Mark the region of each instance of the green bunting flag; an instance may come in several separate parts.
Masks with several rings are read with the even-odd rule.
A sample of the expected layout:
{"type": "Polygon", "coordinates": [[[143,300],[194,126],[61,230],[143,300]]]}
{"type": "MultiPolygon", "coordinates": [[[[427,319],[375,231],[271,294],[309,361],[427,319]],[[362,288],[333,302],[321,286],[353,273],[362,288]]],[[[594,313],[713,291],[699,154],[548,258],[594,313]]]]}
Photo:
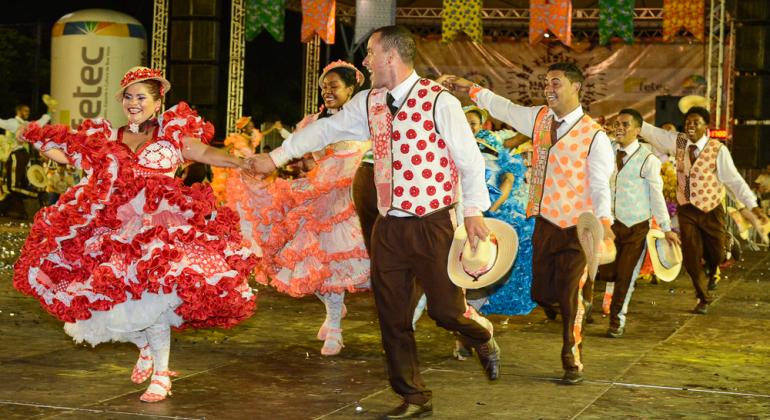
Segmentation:
{"type": "Polygon", "coordinates": [[[609,43],[611,38],[616,35],[623,39],[628,45],[634,42],[633,30],[634,0],[599,0],[599,19],[598,23],[600,44],[605,45],[609,43]]]}
{"type": "Polygon", "coordinates": [[[245,0],[245,9],[246,15],[245,30],[246,40],[251,41],[262,32],[262,29],[266,29],[269,34],[278,42],[282,42],[284,38],[285,0],[245,0]]]}

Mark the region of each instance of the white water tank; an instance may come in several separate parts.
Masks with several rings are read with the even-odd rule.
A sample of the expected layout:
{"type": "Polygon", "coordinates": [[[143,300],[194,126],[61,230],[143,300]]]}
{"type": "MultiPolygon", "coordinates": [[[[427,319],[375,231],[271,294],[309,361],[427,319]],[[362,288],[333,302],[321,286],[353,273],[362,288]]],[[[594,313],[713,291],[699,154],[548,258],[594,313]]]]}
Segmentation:
{"type": "Polygon", "coordinates": [[[125,125],[126,119],[119,104],[114,98],[124,73],[133,66],[146,65],[147,47],[146,31],[139,21],[128,15],[116,11],[100,9],[88,9],[70,13],[60,18],[54,25],[52,31],[51,76],[51,96],[57,100],[59,104],[57,111],[54,115],[53,122],[67,124],[74,128],[80,125],[84,119],[100,117],[108,119],[114,126],[125,125]]]}

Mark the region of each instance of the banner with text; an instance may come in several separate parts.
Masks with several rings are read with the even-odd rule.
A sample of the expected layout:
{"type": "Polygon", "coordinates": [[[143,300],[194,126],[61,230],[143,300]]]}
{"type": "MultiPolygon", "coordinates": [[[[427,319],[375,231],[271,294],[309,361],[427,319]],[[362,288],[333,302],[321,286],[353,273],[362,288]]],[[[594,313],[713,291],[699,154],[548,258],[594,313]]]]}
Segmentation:
{"type": "MultiPolygon", "coordinates": [[[[595,117],[612,117],[622,108],[635,108],[650,122],[655,110],[655,97],[663,95],[705,95],[705,47],[701,44],[693,45],[647,44],[598,46],[579,51],[562,46],[530,45],[525,41],[476,44],[469,42],[455,42],[448,45],[436,40],[418,40],[417,70],[420,75],[433,78],[441,74],[454,74],[474,81],[521,105],[544,105],[543,87],[547,67],[552,63],[565,61],[577,64],[586,75],[581,101],[586,112],[595,117]]],[[[468,98],[461,97],[462,102],[469,102],[468,98]]]]}

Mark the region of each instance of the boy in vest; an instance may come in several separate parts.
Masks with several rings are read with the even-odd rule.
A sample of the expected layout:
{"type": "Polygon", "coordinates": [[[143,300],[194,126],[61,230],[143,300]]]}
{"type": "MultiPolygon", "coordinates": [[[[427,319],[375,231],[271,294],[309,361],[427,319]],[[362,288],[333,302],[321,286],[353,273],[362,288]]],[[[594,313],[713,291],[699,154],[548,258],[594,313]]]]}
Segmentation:
{"type": "Polygon", "coordinates": [[[488,110],[492,116],[512,126],[516,131],[530,135],[533,140],[533,149],[528,216],[536,216],[533,238],[533,272],[532,299],[543,307],[550,319],[554,319],[557,304],[563,320],[563,343],[561,356],[564,373],[561,383],[571,385],[583,382],[583,361],[582,354],[583,324],[588,302],[584,301],[582,289],[587,280],[586,257],[579,243],[576,226],[579,214],[591,211],[603,224],[605,241],[614,239],[612,224],[610,178],[614,171],[614,153],[609,139],[598,124],[582,111],[579,97],[584,78],[581,70],[571,63],[555,63],[548,68],[544,92],[547,106],[526,107],[517,105],[507,99],[462,78],[445,74],[439,79],[445,86],[456,91],[468,92],[472,100],[480,107],[488,110]]]}
{"type": "MultiPolygon", "coordinates": [[[[18,131],[23,128],[29,123],[28,119],[30,115],[30,107],[25,104],[20,104],[15,107],[16,114],[15,117],[8,119],[0,119],[0,128],[4,129],[9,135],[15,139],[15,136],[18,131]]],[[[50,115],[51,109],[49,109],[47,114],[44,114],[40,119],[36,121],[36,124],[41,127],[45,125],[50,121],[51,117],[50,115]]]]}
{"type": "Polygon", "coordinates": [[[638,137],[643,121],[638,111],[631,109],[622,109],[615,122],[615,141],[613,145],[616,158],[616,171],[611,181],[613,192],[613,212],[615,221],[612,227],[615,237],[615,243],[617,254],[615,262],[599,267],[603,278],[615,284],[611,302],[608,337],[619,338],[624,334],[627,310],[638,274],[644,259],[646,238],[650,225],[650,221],[653,216],[668,240],[679,246],[680,242],[677,234],[671,230],[671,223],[662,191],[661,162],[647,147],[640,145],[638,137]]]}
{"type": "Polygon", "coordinates": [[[709,111],[701,107],[691,107],[685,115],[685,133],[669,132],[646,123],[642,125],[641,135],[654,147],[660,151],[675,156],[677,179],[678,220],[681,233],[683,264],[693,283],[698,301],[693,313],[706,314],[713,297],[709,293],[707,270],[710,276],[716,276],[718,265],[725,260],[726,252],[725,212],[722,202],[726,186],[746,208],[744,216],[756,225],[760,219],[765,220],[754,194],[738,172],[727,148],[717,140],[708,138],[707,132],[710,116],[709,111]],[[706,262],[705,269],[701,262],[702,258],[706,262]]]}
{"type": "Polygon", "coordinates": [[[432,414],[431,391],[426,388],[419,370],[412,320],[414,309],[415,277],[419,279],[427,298],[429,315],[441,326],[460,335],[461,339],[474,347],[490,381],[497,379],[500,373],[499,349],[490,331],[474,320],[464,316],[466,305],[463,291],[450,281],[447,271],[447,259],[454,232],[452,217],[461,183],[466,232],[473,248],[489,234],[481,213],[490,206],[484,175],[485,165],[458,100],[435,82],[419,77],[412,68],[417,46],[410,32],[398,25],[376,29],[369,39],[364,64],[371,73],[372,89],[360,92],[339,112],[329,118],[321,119],[295,134],[269,155],[258,155],[250,159],[252,168],[256,173],[267,174],[290,159],[340,140],[372,138],[374,154],[374,177],[379,215],[376,220],[371,240],[372,282],[390,383],[394,391],[403,397],[403,404],[385,415],[386,419],[423,417],[432,414]]]}

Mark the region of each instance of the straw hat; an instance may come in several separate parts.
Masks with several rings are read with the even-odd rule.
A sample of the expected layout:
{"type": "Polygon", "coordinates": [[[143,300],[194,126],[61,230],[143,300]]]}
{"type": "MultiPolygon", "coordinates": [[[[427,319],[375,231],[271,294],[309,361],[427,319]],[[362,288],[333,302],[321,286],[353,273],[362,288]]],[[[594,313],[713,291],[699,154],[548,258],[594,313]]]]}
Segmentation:
{"type": "Polygon", "coordinates": [[[487,110],[480,108],[474,105],[470,105],[468,106],[463,107],[463,111],[466,115],[469,112],[477,112],[481,117],[481,124],[484,124],[487,120],[489,118],[489,114],[487,110]]]}
{"type": "Polygon", "coordinates": [[[115,98],[118,102],[122,101],[125,89],[132,84],[149,80],[155,80],[161,83],[160,97],[164,96],[171,88],[170,82],[162,76],[161,72],[147,67],[139,66],[135,66],[128,70],[123,77],[120,83],[121,87],[116,94],[115,98]]]}
{"type": "Polygon", "coordinates": [[[47,107],[50,112],[55,112],[57,109],[58,105],[58,101],[47,94],[43,94],[45,95],[42,95],[42,100],[47,107]]]}
{"type": "Polygon", "coordinates": [[[613,262],[616,256],[616,249],[613,241],[609,240],[603,240],[604,236],[604,230],[599,220],[591,212],[585,212],[578,217],[577,230],[578,238],[586,257],[589,278],[594,281],[599,266],[613,262]]]}
{"type": "Polygon", "coordinates": [[[27,178],[30,184],[37,188],[42,189],[46,188],[47,184],[47,178],[46,171],[41,165],[35,164],[29,166],[26,172],[27,178]]]}
{"type": "Polygon", "coordinates": [[[727,213],[735,223],[739,231],[739,236],[744,240],[749,240],[749,229],[752,227],[750,222],[742,215],[740,211],[732,207],[727,207],[727,213]]]}
{"type": "Polygon", "coordinates": [[[757,231],[760,236],[761,241],[764,245],[770,243],[770,222],[766,221],[764,222],[760,222],[757,228],[757,231]]]}
{"type": "Polygon", "coordinates": [[[516,232],[512,226],[500,220],[492,218],[484,218],[484,222],[491,232],[487,239],[479,242],[475,251],[471,249],[466,230],[464,225],[460,225],[455,231],[453,240],[449,252],[447,268],[450,279],[455,285],[467,289],[477,289],[492,285],[509,274],[513,266],[517,254],[519,241],[516,232]]]}
{"type": "Polygon", "coordinates": [[[665,238],[665,234],[660,229],[651,228],[646,236],[647,246],[655,275],[659,279],[666,282],[673,281],[678,275],[681,269],[683,259],[681,249],[679,246],[672,243],[665,238]]]}
{"type": "Polygon", "coordinates": [[[701,107],[709,110],[709,103],[708,99],[702,96],[698,95],[689,95],[681,98],[678,103],[679,110],[684,114],[688,112],[692,107],[701,107]]]}
{"type": "Polygon", "coordinates": [[[742,208],[739,212],[743,219],[747,221],[754,229],[759,236],[762,243],[766,244],[770,243],[770,238],[767,237],[770,233],[770,221],[760,219],[760,218],[751,211],[746,208],[742,208]]]}
{"type": "Polygon", "coordinates": [[[252,118],[249,116],[242,116],[237,120],[235,125],[237,129],[242,129],[246,127],[251,120],[252,118]]]}
{"type": "Polygon", "coordinates": [[[10,137],[0,133],[0,162],[4,162],[7,160],[11,153],[15,144],[15,139],[11,138],[10,137]]]}

